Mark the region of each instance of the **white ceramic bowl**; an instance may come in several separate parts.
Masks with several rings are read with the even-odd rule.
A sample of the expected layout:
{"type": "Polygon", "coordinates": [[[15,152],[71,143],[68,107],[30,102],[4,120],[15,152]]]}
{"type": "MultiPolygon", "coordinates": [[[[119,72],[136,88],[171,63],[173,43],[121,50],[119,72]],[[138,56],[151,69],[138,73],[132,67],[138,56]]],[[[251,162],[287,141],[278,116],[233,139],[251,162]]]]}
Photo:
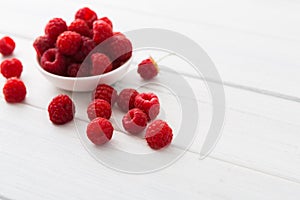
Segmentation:
{"type": "Polygon", "coordinates": [[[38,64],[37,65],[38,70],[43,74],[45,78],[49,81],[55,86],[62,89],[70,91],[79,92],[85,92],[94,90],[97,85],[101,83],[112,84],[118,81],[125,75],[129,68],[132,60],[132,56],[128,61],[118,68],[102,75],[85,77],[66,77],[53,74],[46,71],[38,64]]]}

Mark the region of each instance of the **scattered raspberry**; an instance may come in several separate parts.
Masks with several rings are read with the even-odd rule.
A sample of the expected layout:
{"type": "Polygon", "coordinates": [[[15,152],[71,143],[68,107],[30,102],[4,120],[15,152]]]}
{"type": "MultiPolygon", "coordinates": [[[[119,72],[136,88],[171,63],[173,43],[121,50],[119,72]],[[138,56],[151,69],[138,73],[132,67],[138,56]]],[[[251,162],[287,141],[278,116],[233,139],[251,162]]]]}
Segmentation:
{"type": "Polygon", "coordinates": [[[111,20],[107,17],[103,17],[98,20],[100,20],[104,21],[111,26],[112,30],[113,29],[113,25],[111,20]]]}
{"type": "Polygon", "coordinates": [[[157,76],[158,72],[158,66],[157,64],[151,56],[150,58],[143,60],[140,64],[139,62],[137,71],[143,79],[148,80],[149,80],[157,76]]]}
{"type": "Polygon", "coordinates": [[[126,112],[131,109],[135,107],[134,106],[135,97],[139,94],[135,89],[127,88],[128,89],[123,89],[120,93],[117,100],[117,103],[119,107],[122,111],[126,112]]]}
{"type": "Polygon", "coordinates": [[[141,93],[136,96],[134,104],[136,108],[138,108],[145,112],[147,114],[148,120],[152,120],[156,118],[159,113],[160,107],[159,99],[158,98],[155,94],[151,93],[141,93]]]}
{"type": "Polygon", "coordinates": [[[166,122],[162,120],[154,120],[149,126],[146,131],[145,137],[148,144],[151,148],[157,150],[162,148],[166,146],[171,143],[173,136],[172,130],[166,122]]]}
{"type": "Polygon", "coordinates": [[[97,99],[102,99],[106,101],[112,105],[110,106],[113,106],[118,97],[117,92],[114,88],[106,84],[99,84],[96,88],[92,94],[92,100],[97,99]]]}
{"type": "Polygon", "coordinates": [[[91,57],[92,65],[91,74],[94,75],[100,75],[104,73],[106,73],[112,70],[112,64],[110,60],[105,54],[99,53],[93,53],[91,57]]]}
{"type": "Polygon", "coordinates": [[[57,37],[62,33],[65,31],[67,31],[67,25],[65,21],[63,19],[59,18],[52,18],[47,24],[45,28],[45,34],[48,35],[51,40],[56,41],[57,37]]]}
{"type": "Polygon", "coordinates": [[[96,99],[90,103],[87,109],[87,113],[90,120],[92,120],[98,117],[100,117],[108,119],[111,117],[112,112],[110,104],[106,101],[101,99],[96,99]]]}
{"type": "Polygon", "coordinates": [[[94,21],[98,18],[96,13],[94,11],[87,7],[85,7],[80,9],[76,12],[75,17],[75,19],[81,19],[85,21],[86,21],[87,25],[91,28],[92,28],[93,24],[94,21]]]}
{"type": "Polygon", "coordinates": [[[12,54],[15,48],[15,44],[14,40],[7,36],[6,36],[1,39],[0,40],[0,52],[3,56],[7,56],[12,54]]]}
{"type": "Polygon", "coordinates": [[[137,108],[132,108],[134,109],[129,110],[127,114],[123,117],[122,122],[123,126],[125,130],[132,134],[137,134],[141,132],[146,128],[147,122],[147,115],[141,110],[137,108]]]}
{"type": "Polygon", "coordinates": [[[58,36],[56,43],[56,45],[59,50],[62,54],[69,55],[74,55],[80,48],[82,41],[80,34],[70,31],[66,31],[64,32],[58,36]]]}
{"type": "Polygon", "coordinates": [[[82,39],[82,44],[80,49],[73,57],[73,59],[77,62],[83,62],[86,57],[95,47],[95,42],[91,39],[87,37],[83,36],[81,37],[82,39]]]}
{"type": "Polygon", "coordinates": [[[19,79],[15,77],[8,79],[3,88],[3,93],[6,101],[10,103],[16,103],[21,102],[25,99],[26,93],[26,88],[23,82],[19,79]]]}
{"type": "Polygon", "coordinates": [[[111,123],[111,122],[104,118],[99,118],[96,118],[89,123],[86,130],[87,136],[90,140],[90,141],[96,145],[101,145],[109,141],[112,137],[114,129],[111,123]]]}
{"type": "Polygon", "coordinates": [[[55,46],[54,43],[56,42],[54,42],[50,39],[48,35],[43,35],[45,36],[41,36],[37,38],[36,39],[33,44],[34,47],[36,51],[38,58],[40,58],[46,50],[47,50],[54,47],[55,46]]]}
{"type": "Polygon", "coordinates": [[[109,38],[113,35],[112,27],[109,24],[102,20],[98,20],[93,23],[93,39],[96,44],[99,44],[105,40],[109,38]]]}
{"type": "Polygon", "coordinates": [[[75,111],[75,107],[74,104],[71,99],[67,95],[61,94],[52,99],[48,107],[48,111],[50,119],[53,123],[59,125],[64,124],[72,120],[74,116],[75,111]]]}
{"type": "Polygon", "coordinates": [[[81,19],[76,19],[69,25],[68,30],[71,31],[76,32],[83,36],[89,37],[90,35],[90,31],[89,27],[85,21],[81,19]]]}
{"type": "Polygon", "coordinates": [[[13,59],[8,59],[3,61],[1,64],[1,71],[2,75],[6,78],[17,77],[19,78],[21,75],[23,68],[21,61],[15,58],[11,58],[13,59]]]}
{"type": "Polygon", "coordinates": [[[46,51],[41,58],[41,64],[42,68],[49,72],[53,74],[60,75],[65,75],[66,71],[66,62],[64,56],[55,48],[53,48],[46,51]]]}

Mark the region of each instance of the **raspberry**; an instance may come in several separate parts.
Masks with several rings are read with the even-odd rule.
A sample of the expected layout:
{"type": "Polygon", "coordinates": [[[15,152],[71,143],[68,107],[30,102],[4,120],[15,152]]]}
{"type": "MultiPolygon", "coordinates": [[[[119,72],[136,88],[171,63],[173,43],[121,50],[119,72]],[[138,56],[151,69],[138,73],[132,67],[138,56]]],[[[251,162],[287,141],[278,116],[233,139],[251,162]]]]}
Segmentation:
{"type": "Polygon", "coordinates": [[[87,136],[90,140],[90,141],[96,145],[101,145],[109,141],[112,137],[114,129],[111,123],[111,122],[104,118],[99,118],[96,118],[89,123],[86,130],[87,136]]]}
{"type": "Polygon", "coordinates": [[[68,30],[71,31],[76,32],[83,36],[88,36],[86,37],[90,36],[90,31],[89,27],[85,21],[81,19],[76,19],[69,25],[68,30]]]}
{"type": "Polygon", "coordinates": [[[3,56],[7,56],[12,54],[15,48],[15,44],[14,40],[7,36],[6,36],[1,39],[0,40],[0,52],[3,56]]]}
{"type": "Polygon", "coordinates": [[[108,17],[103,17],[98,20],[100,20],[104,21],[111,26],[112,30],[113,29],[113,25],[111,21],[108,17]]]}
{"type": "Polygon", "coordinates": [[[137,108],[132,108],[134,109],[129,110],[127,114],[122,118],[122,123],[125,130],[132,134],[137,134],[141,132],[146,128],[147,122],[147,116],[144,112],[137,108]]]}
{"type": "Polygon", "coordinates": [[[22,64],[19,59],[13,58],[12,59],[8,59],[3,61],[1,64],[1,71],[2,75],[6,78],[17,77],[19,78],[21,75],[23,68],[22,64]]]}
{"type": "Polygon", "coordinates": [[[34,47],[36,51],[38,58],[40,58],[46,50],[47,50],[54,47],[54,43],[52,39],[50,39],[48,35],[43,35],[45,36],[41,36],[37,38],[36,38],[33,44],[34,47]]]}
{"type": "Polygon", "coordinates": [[[162,120],[155,120],[149,125],[146,131],[145,137],[148,144],[151,148],[157,150],[162,148],[166,146],[171,143],[173,136],[172,130],[166,122],[162,120]]]}
{"type": "Polygon", "coordinates": [[[102,20],[98,20],[93,23],[93,39],[96,44],[99,44],[113,35],[112,27],[109,24],[102,20]]]}
{"type": "Polygon", "coordinates": [[[19,79],[15,77],[8,79],[3,88],[3,93],[6,101],[10,103],[16,103],[21,102],[25,99],[26,93],[26,88],[23,82],[19,79]]]}
{"type": "Polygon", "coordinates": [[[87,37],[83,36],[81,37],[82,39],[82,44],[80,49],[73,57],[73,59],[77,62],[83,62],[87,55],[95,48],[95,44],[93,40],[87,37]]]}
{"type": "Polygon", "coordinates": [[[140,64],[139,62],[137,71],[143,79],[148,80],[149,80],[157,76],[158,72],[158,66],[157,64],[151,56],[150,58],[143,60],[140,64]]]}
{"type": "Polygon", "coordinates": [[[66,71],[66,62],[64,56],[55,48],[53,48],[46,51],[41,58],[41,64],[42,68],[49,72],[53,74],[60,75],[65,75],[66,71]]]}
{"type": "Polygon", "coordinates": [[[62,33],[65,31],[67,31],[67,25],[65,21],[63,19],[59,18],[52,18],[47,24],[45,28],[45,34],[48,35],[51,40],[56,41],[57,37],[62,33]]]}
{"type": "Polygon", "coordinates": [[[67,69],[67,76],[72,77],[86,77],[90,75],[89,73],[90,69],[83,63],[84,64],[75,63],[73,63],[69,65],[67,69]]]}
{"type": "Polygon", "coordinates": [[[80,48],[82,41],[80,34],[70,31],[66,31],[64,32],[58,36],[56,43],[56,45],[59,50],[62,54],[69,55],[74,55],[80,48]]]}
{"type": "Polygon", "coordinates": [[[148,118],[148,120],[152,120],[156,118],[159,113],[160,107],[159,99],[158,98],[155,94],[151,93],[141,93],[136,96],[134,104],[135,107],[140,109],[146,113],[148,118]]]}
{"type": "Polygon", "coordinates": [[[96,99],[90,103],[87,109],[87,113],[90,120],[92,120],[98,117],[100,117],[108,119],[111,117],[112,112],[110,104],[106,101],[101,99],[96,99]]]}
{"type": "Polygon", "coordinates": [[[52,99],[48,107],[48,111],[50,119],[53,123],[59,125],[64,124],[72,120],[74,116],[75,111],[75,107],[74,104],[71,99],[67,95],[61,94],[52,99]]]}
{"type": "Polygon", "coordinates": [[[134,106],[135,97],[139,94],[135,89],[127,88],[128,89],[123,89],[120,93],[117,100],[117,103],[119,107],[122,111],[126,112],[131,109],[135,107],[134,106]]]}
{"type": "Polygon", "coordinates": [[[99,53],[95,53],[91,55],[92,65],[91,74],[94,75],[102,75],[100,74],[106,73],[112,70],[112,64],[110,60],[105,54],[99,53]]]}
{"type": "Polygon", "coordinates": [[[102,99],[106,101],[111,104],[112,107],[117,99],[117,91],[112,87],[106,84],[99,84],[96,88],[92,94],[92,100],[97,99],[102,99]]]}
{"type": "Polygon", "coordinates": [[[96,13],[94,11],[87,7],[85,7],[80,9],[76,12],[75,17],[75,19],[81,19],[85,21],[86,21],[87,25],[91,28],[92,28],[93,24],[94,21],[98,18],[96,13]]]}

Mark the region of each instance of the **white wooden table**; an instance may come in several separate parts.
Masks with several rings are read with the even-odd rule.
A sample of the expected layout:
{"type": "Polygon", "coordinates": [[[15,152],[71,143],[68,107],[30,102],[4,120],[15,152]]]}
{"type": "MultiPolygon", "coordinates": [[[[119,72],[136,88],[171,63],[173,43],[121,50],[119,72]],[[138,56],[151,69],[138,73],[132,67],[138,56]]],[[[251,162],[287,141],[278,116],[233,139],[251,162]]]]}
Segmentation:
{"type": "MultiPolygon", "coordinates": [[[[300,71],[300,2],[296,1],[243,0],[181,1],[124,1],[120,0],[102,1],[68,1],[2,0],[0,5],[0,36],[9,35],[15,39],[17,46],[14,55],[23,62],[24,70],[22,77],[27,87],[28,93],[25,102],[15,105],[7,104],[4,100],[2,92],[0,99],[0,199],[26,200],[88,199],[205,199],[213,200],[284,199],[300,199],[300,81],[299,77],[300,71]],[[126,31],[147,27],[164,28],[179,32],[191,38],[204,48],[215,64],[224,82],[226,98],[226,119],[222,137],[213,152],[204,160],[199,160],[199,145],[196,140],[184,156],[172,165],[155,173],[136,175],[117,172],[102,165],[90,156],[80,142],[73,123],[58,127],[51,124],[48,119],[47,106],[50,100],[59,93],[66,93],[51,85],[36,69],[35,53],[32,46],[34,38],[43,33],[43,27],[50,18],[61,17],[70,22],[73,18],[75,11],[84,6],[89,6],[103,15],[109,16],[113,21],[117,30],[126,31]]],[[[207,102],[201,100],[202,94],[199,95],[204,115],[209,112],[210,106],[207,102]]],[[[1,88],[6,81],[2,76],[0,80],[1,88]]]]}

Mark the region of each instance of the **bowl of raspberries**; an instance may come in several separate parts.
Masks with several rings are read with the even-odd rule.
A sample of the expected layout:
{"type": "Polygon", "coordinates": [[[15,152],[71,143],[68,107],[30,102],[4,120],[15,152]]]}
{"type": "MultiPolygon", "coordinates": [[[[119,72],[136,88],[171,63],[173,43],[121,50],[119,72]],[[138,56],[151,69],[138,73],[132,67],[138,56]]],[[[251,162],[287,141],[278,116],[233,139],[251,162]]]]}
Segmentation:
{"type": "Polygon", "coordinates": [[[93,91],[99,83],[112,84],[120,80],[127,71],[130,65],[132,58],[132,43],[122,32],[113,32],[113,25],[111,21],[108,17],[104,17],[98,18],[96,12],[87,7],[78,10],[75,14],[75,18],[69,25],[61,18],[54,18],[48,21],[44,29],[45,34],[36,38],[33,45],[37,55],[38,69],[49,81],[57,87],[65,90],[74,91],[93,91]]]}

